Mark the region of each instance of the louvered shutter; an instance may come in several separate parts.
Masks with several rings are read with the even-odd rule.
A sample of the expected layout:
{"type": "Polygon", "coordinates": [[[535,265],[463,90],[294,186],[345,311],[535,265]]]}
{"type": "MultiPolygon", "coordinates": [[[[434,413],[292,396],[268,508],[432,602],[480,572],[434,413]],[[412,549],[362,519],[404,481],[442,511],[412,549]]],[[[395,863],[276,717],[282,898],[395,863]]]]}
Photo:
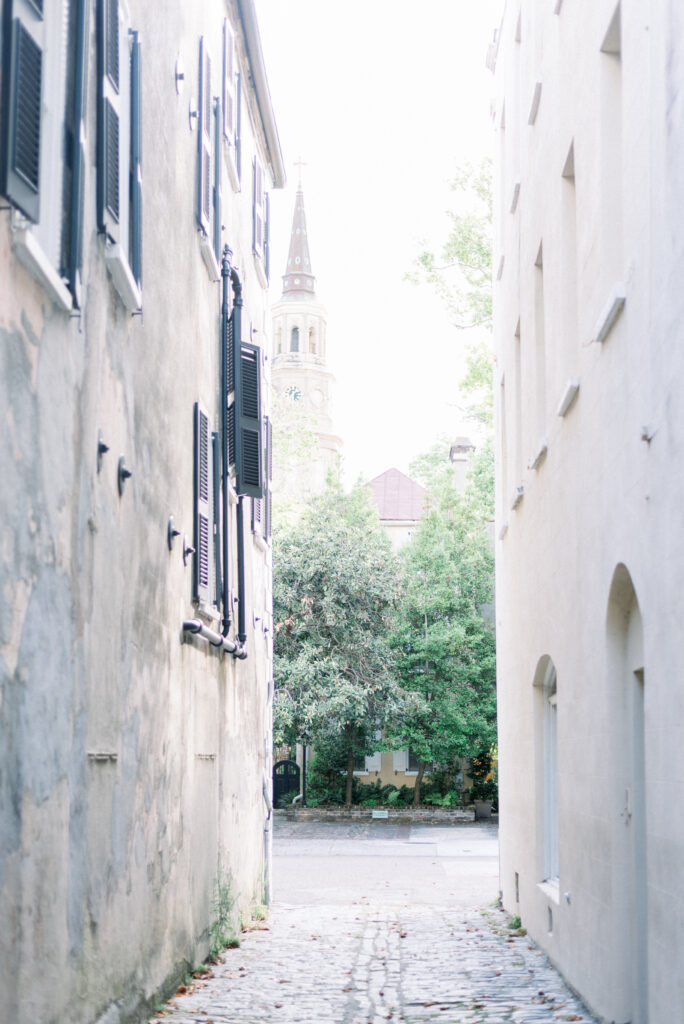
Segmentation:
{"type": "Polygon", "coordinates": [[[121,119],[120,98],[120,52],[119,7],[118,0],[99,0],[98,5],[98,143],[97,204],[98,226],[114,243],[120,240],[121,193],[120,172],[121,119]]]}
{"type": "Polygon", "coordinates": [[[272,477],[273,455],[273,438],[272,423],[269,417],[265,417],[264,422],[264,436],[265,452],[264,461],[265,465],[264,482],[264,535],[268,540],[272,535],[272,477]]]}
{"type": "Polygon", "coordinates": [[[251,526],[253,533],[261,534],[262,514],[263,508],[262,499],[252,498],[252,519],[251,526]]]}
{"type": "Polygon", "coordinates": [[[213,239],[214,251],[217,262],[220,263],[222,254],[222,201],[221,185],[222,179],[222,141],[221,118],[221,104],[218,97],[215,102],[214,115],[214,171],[213,204],[214,235],[213,239]]]}
{"type": "Polygon", "coordinates": [[[225,18],[223,28],[223,134],[229,147],[234,150],[237,132],[237,87],[236,78],[234,33],[228,19],[225,18]]]}
{"type": "Polygon", "coordinates": [[[132,35],[131,62],[131,134],[130,157],[130,268],[138,286],[142,286],[142,139],[141,116],[141,61],[140,42],[136,31],[132,35]]]}
{"type": "Polygon", "coordinates": [[[0,131],[0,191],[31,221],[37,224],[40,214],[40,177],[41,121],[43,70],[43,27],[42,2],[30,3],[26,0],[5,0],[3,15],[2,92],[3,100],[0,131]]]}
{"type": "Polygon", "coordinates": [[[219,433],[212,433],[213,479],[213,537],[214,559],[214,577],[213,598],[215,606],[221,608],[222,581],[221,564],[220,523],[220,442],[219,433]]]}
{"type": "Polygon", "coordinates": [[[257,256],[263,257],[264,231],[264,203],[263,170],[257,157],[255,156],[253,162],[253,199],[252,203],[253,225],[253,250],[257,256]]]}
{"type": "Polygon", "coordinates": [[[240,347],[239,377],[236,383],[237,392],[236,487],[238,494],[258,498],[263,498],[262,465],[262,440],[260,410],[260,349],[256,346],[244,343],[240,347]]]}
{"type": "Polygon", "coordinates": [[[211,237],[212,175],[212,111],[211,88],[211,62],[203,36],[200,40],[199,61],[198,145],[197,220],[207,237],[211,237]]]}
{"type": "Polygon", "coordinates": [[[228,433],[227,443],[228,447],[228,460],[229,466],[234,466],[235,462],[235,405],[234,380],[234,352],[235,320],[238,315],[238,307],[234,307],[228,320],[226,336],[227,393],[225,399],[228,405],[227,427],[228,433]]]}
{"type": "Polygon", "coordinates": [[[80,308],[82,304],[82,270],[84,191],[86,170],[86,110],[89,22],[89,0],[77,0],[76,5],[73,118],[72,170],[69,227],[69,248],[66,262],[69,285],[76,307],[80,308]]]}
{"type": "Polygon", "coordinates": [[[270,197],[268,193],[265,193],[264,198],[264,266],[267,282],[270,282],[270,197]]]}
{"type": "Polygon", "coordinates": [[[201,604],[208,604],[211,599],[211,543],[212,531],[210,468],[211,464],[209,420],[206,411],[198,401],[195,405],[194,442],[194,490],[195,508],[193,542],[195,550],[193,558],[193,600],[201,604]]]}
{"type": "Polygon", "coordinates": [[[405,750],[393,751],[393,771],[406,772],[408,769],[408,750],[404,749],[405,750]]]}

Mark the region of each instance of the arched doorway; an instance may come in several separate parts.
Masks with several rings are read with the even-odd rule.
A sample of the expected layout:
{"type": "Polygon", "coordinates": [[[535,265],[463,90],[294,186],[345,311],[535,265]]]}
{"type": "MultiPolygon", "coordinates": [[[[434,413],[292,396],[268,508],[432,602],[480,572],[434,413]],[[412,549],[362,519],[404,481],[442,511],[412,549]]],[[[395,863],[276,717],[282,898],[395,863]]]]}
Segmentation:
{"type": "Polygon", "coordinates": [[[606,626],[607,636],[607,663],[613,737],[612,750],[616,752],[613,824],[614,936],[616,991],[624,993],[624,1006],[618,1020],[629,1020],[633,1024],[646,1024],[648,1017],[648,933],[646,744],[645,739],[646,702],[646,674],[644,662],[642,617],[635,589],[629,572],[624,564],[619,564],[614,572],[609,595],[606,626]]]}
{"type": "Polygon", "coordinates": [[[538,853],[537,880],[549,883],[557,888],[559,883],[559,838],[560,824],[559,799],[557,675],[555,665],[549,656],[545,655],[538,663],[534,678],[535,696],[535,744],[537,808],[537,849],[538,853]]]}

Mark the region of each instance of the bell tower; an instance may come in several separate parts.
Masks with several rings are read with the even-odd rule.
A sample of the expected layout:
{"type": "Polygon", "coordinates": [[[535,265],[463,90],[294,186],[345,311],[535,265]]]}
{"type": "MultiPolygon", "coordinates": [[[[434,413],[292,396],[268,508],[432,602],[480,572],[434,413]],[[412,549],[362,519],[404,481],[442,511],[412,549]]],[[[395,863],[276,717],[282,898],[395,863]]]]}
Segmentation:
{"type": "MultiPolygon", "coordinates": [[[[327,325],[326,310],[316,297],[315,282],[311,267],[301,177],[301,162],[288,257],[281,298],[272,307],[272,345],[271,377],[273,392],[280,402],[289,401],[296,404],[296,411],[302,410],[302,423],[311,429],[316,439],[316,450],[297,470],[298,480],[288,480],[286,488],[304,498],[323,491],[329,470],[338,470],[342,445],[341,438],[335,434],[331,414],[331,394],[335,379],[327,364],[327,325]]],[[[278,485],[276,465],[274,487],[278,485]]]]}

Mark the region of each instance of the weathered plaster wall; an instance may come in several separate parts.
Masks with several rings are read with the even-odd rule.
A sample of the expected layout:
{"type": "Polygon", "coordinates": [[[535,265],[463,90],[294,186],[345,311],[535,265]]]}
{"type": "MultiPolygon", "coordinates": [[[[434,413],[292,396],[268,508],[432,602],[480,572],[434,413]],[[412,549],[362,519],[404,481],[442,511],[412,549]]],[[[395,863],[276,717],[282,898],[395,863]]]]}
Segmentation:
{"type": "Polygon", "coordinates": [[[681,885],[684,827],[674,810],[684,796],[684,665],[682,575],[684,560],[680,510],[684,501],[681,392],[684,379],[682,274],[684,254],[679,226],[684,157],[679,130],[684,82],[682,15],[676,5],[641,4],[633,1],[548,5],[507,3],[496,63],[498,163],[495,266],[503,269],[495,284],[498,442],[497,549],[497,627],[500,725],[501,881],[505,905],[523,921],[593,1008],[608,1020],[664,1022],[684,1017],[679,951],[684,941],[684,902],[681,885]],[[544,886],[544,743],[535,673],[546,656],[557,671],[559,874],[557,885],[544,886]],[[644,808],[636,807],[634,706],[635,669],[644,667],[644,808]],[[642,622],[643,656],[633,653],[628,612],[614,605],[619,566],[626,567],[642,622]],[[604,341],[596,342],[596,328],[614,285],[624,284],[625,307],[604,341]],[[620,57],[600,50],[617,7],[621,19],[620,57]],[[564,417],[555,412],[569,377],[579,380],[578,396],[564,417]],[[645,875],[644,953],[634,946],[640,924],[639,889],[645,875]],[[635,868],[635,834],[645,835],[645,867],[635,868]],[[547,456],[532,468],[543,434],[548,444],[547,456]],[[542,83],[538,112],[531,116],[536,83],[542,83]],[[512,509],[514,487],[525,486],[522,501],[512,509]],[[571,145],[575,176],[567,174],[571,145]]]}
{"type": "MultiPolygon", "coordinates": [[[[129,14],[143,47],[143,316],[132,317],[124,308],[105,267],[102,239],[95,230],[95,39],[91,20],[83,315],[78,319],[57,308],[17,259],[13,244],[14,215],[0,211],[0,474],[3,512],[0,522],[0,934],[0,979],[4,1014],[16,1024],[126,1020],[207,951],[212,891],[219,867],[232,877],[236,919],[264,895],[264,807],[261,781],[270,778],[270,575],[270,548],[251,534],[246,506],[248,660],[239,663],[197,640],[181,643],[181,620],[192,617],[190,566],[183,566],[180,538],[169,553],[166,532],[168,516],[193,541],[193,403],[200,398],[219,427],[219,285],[211,282],[200,254],[194,211],[198,136],[188,126],[188,101],[196,96],[199,35],[209,38],[218,81],[225,4],[167,5],[161,20],[155,8],[133,0],[129,14]],[[174,89],[174,66],[179,54],[186,69],[186,88],[179,98],[174,89]],[[116,474],[120,454],[133,474],[119,498],[116,474]],[[97,471],[98,429],[110,448],[97,471]]],[[[266,295],[258,279],[251,251],[251,158],[264,144],[247,84],[243,110],[243,191],[224,186],[224,225],[244,282],[246,318],[268,331],[266,295]]]]}

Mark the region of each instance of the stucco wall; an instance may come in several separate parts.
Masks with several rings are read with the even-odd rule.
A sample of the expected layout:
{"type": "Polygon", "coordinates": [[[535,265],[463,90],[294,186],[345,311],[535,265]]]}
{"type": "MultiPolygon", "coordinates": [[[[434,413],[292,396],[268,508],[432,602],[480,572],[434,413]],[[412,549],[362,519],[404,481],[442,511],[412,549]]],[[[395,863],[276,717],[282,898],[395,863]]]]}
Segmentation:
{"type": "Polygon", "coordinates": [[[681,885],[684,827],[675,811],[684,793],[684,656],[681,575],[684,557],[679,511],[683,502],[681,394],[684,370],[681,340],[683,254],[679,220],[684,158],[678,124],[684,92],[681,14],[674,3],[662,6],[622,0],[619,57],[607,36],[616,0],[581,6],[567,1],[554,4],[507,3],[496,58],[497,101],[495,119],[498,151],[495,242],[496,390],[498,437],[497,552],[497,621],[502,890],[507,909],[522,916],[524,923],[596,1011],[608,1020],[665,1022],[684,1017],[684,994],[678,964],[684,936],[684,906],[681,885]],[[556,666],[557,679],[559,879],[544,886],[545,748],[539,668],[547,658],[556,666]],[[595,338],[615,285],[624,289],[625,307],[602,342],[595,338]],[[562,417],[556,410],[570,377],[580,383],[577,398],[562,417]],[[642,668],[643,719],[639,726],[635,702],[642,668]],[[636,653],[632,638],[639,616],[643,653],[636,653]],[[547,455],[532,466],[543,436],[547,455]],[[515,509],[511,505],[518,485],[525,493],[515,509]]]}
{"type": "MultiPolygon", "coordinates": [[[[264,896],[264,778],[270,779],[270,547],[252,536],[246,514],[248,660],[237,662],[198,639],[182,642],[181,622],[193,616],[190,561],[183,566],[181,536],[168,551],[167,517],[193,542],[193,404],[199,398],[210,412],[213,430],[219,427],[219,285],[211,282],[200,252],[195,216],[197,133],[189,128],[188,107],[197,90],[199,36],[210,39],[218,82],[224,5],[217,0],[197,6],[168,4],[161,19],[154,7],[133,0],[130,21],[140,33],[143,56],[143,316],[130,316],[112,285],[95,225],[96,76],[94,22],[91,11],[83,311],[79,318],[59,309],[16,258],[16,215],[0,211],[0,478],[3,484],[0,535],[0,983],[5,1017],[19,1024],[126,1020],[207,953],[212,891],[219,868],[232,878],[236,920],[264,896]],[[120,454],[133,474],[119,497],[116,472],[120,454]],[[185,90],[177,96],[173,69],[179,56],[185,69],[185,90]],[[109,448],[97,473],[98,430],[109,448]]],[[[267,300],[251,254],[251,158],[265,146],[245,72],[243,98],[243,190],[236,194],[224,180],[224,226],[245,286],[245,313],[263,333],[268,331],[267,300]]],[[[235,580],[235,520],[231,513],[231,578],[235,580]]]]}

